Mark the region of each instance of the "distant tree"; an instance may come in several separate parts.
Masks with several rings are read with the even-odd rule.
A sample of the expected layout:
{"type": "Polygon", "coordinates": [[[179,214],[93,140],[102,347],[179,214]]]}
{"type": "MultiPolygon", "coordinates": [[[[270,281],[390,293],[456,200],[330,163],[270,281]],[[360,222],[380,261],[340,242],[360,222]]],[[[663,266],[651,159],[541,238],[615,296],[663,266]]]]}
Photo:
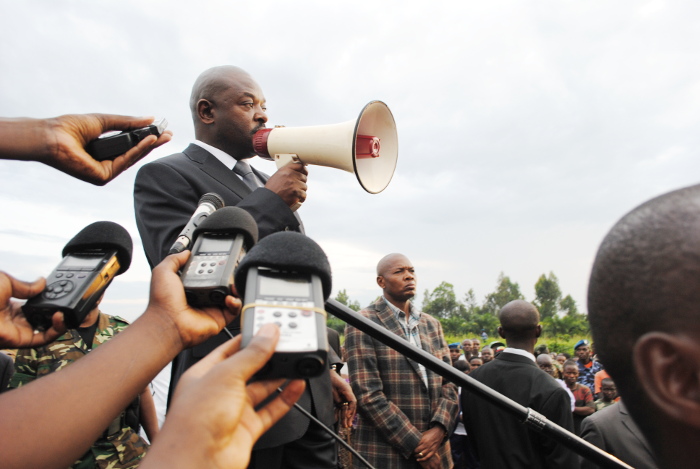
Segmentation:
{"type": "Polygon", "coordinates": [[[495,316],[503,306],[509,302],[518,299],[524,299],[518,284],[513,282],[501,272],[497,280],[496,290],[486,296],[484,303],[482,307],[482,312],[487,312],[495,316]]]}
{"type": "Polygon", "coordinates": [[[360,303],[357,301],[350,300],[349,296],[344,288],[337,293],[335,300],[355,311],[359,311],[361,308],[360,303]]]}
{"type": "Polygon", "coordinates": [[[560,307],[561,311],[564,311],[567,316],[575,316],[579,315],[578,309],[575,300],[570,296],[572,295],[568,295],[562,299],[560,303],[560,307]]]}
{"type": "Polygon", "coordinates": [[[562,300],[562,294],[558,283],[558,279],[554,273],[550,272],[549,277],[542,274],[537,281],[535,285],[535,298],[533,303],[538,309],[543,320],[555,316],[559,311],[560,303],[562,300]]]}
{"type": "MultiPolygon", "coordinates": [[[[339,291],[335,298],[338,302],[346,306],[355,311],[359,311],[361,308],[359,302],[350,300],[350,299],[345,289],[339,291]]],[[[342,334],[344,334],[345,322],[341,320],[330,314],[327,317],[327,327],[331,328],[337,331],[342,334]]]]}
{"type": "Polygon", "coordinates": [[[430,293],[426,288],[421,310],[437,318],[451,318],[456,317],[464,321],[464,317],[466,312],[465,307],[462,303],[458,301],[454,292],[454,288],[452,284],[443,281],[430,293]]]}

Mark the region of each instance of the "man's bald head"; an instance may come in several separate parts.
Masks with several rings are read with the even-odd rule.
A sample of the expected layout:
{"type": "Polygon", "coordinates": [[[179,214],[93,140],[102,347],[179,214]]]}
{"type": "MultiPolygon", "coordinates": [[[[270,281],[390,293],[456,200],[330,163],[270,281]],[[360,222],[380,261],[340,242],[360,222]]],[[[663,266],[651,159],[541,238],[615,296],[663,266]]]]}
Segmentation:
{"type": "Polygon", "coordinates": [[[376,270],[377,272],[377,276],[382,276],[394,265],[398,262],[401,263],[406,263],[410,264],[410,262],[406,256],[402,254],[398,253],[393,253],[385,256],[378,262],[376,270]]]}
{"type": "MultiPolygon", "coordinates": [[[[684,375],[700,372],[697,363],[700,358],[700,241],[700,186],[693,186],[658,197],[638,207],[621,219],[603,240],[596,257],[589,282],[588,299],[589,320],[599,356],[616,383],[632,414],[651,442],[661,438],[659,433],[669,430],[658,425],[667,417],[686,420],[695,413],[693,408],[682,408],[690,401],[680,395],[686,391],[700,401],[698,383],[684,381],[684,375]]],[[[692,426],[700,430],[700,412],[692,426]]]]}
{"type": "Polygon", "coordinates": [[[253,80],[251,76],[244,70],[238,67],[230,65],[223,65],[208,69],[201,73],[193,85],[189,103],[190,108],[193,118],[196,123],[196,108],[197,102],[201,99],[216,101],[218,96],[224,91],[228,90],[232,84],[241,80],[253,80]]]}
{"type": "Polygon", "coordinates": [[[526,301],[522,300],[514,300],[503,306],[498,315],[499,320],[501,325],[498,330],[500,335],[505,339],[509,347],[520,348],[533,353],[535,344],[541,332],[541,328],[539,324],[539,312],[533,305],[526,301]]]}
{"type": "Polygon", "coordinates": [[[194,85],[190,99],[190,104],[196,139],[223,151],[237,160],[249,158],[255,155],[253,140],[254,133],[265,127],[267,119],[264,94],[256,81],[246,72],[238,67],[226,65],[208,69],[199,76],[194,85]]]}

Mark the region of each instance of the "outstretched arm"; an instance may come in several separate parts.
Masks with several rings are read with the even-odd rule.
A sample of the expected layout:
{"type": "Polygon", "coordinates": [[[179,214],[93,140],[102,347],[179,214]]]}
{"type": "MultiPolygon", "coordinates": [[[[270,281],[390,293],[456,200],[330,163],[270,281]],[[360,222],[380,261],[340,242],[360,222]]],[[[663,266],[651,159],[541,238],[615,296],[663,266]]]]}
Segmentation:
{"type": "Polygon", "coordinates": [[[0,435],[0,452],[3,456],[3,468],[59,468],[68,466],[84,453],[110,423],[181,349],[196,345],[220,331],[240,311],[240,300],[230,296],[226,298],[228,310],[216,308],[194,309],[187,304],[183,287],[177,272],[190,255],[188,251],[167,258],[153,270],[149,304],[145,312],[128,328],[75,363],[58,373],[51,374],[15,390],[0,394],[0,435]]]}
{"type": "Polygon", "coordinates": [[[276,326],[269,324],[262,327],[256,336],[245,349],[240,350],[241,336],[224,343],[188,370],[180,380],[165,425],[141,466],[142,469],[166,467],[170,468],[213,467],[245,469],[248,465],[253,445],[261,435],[283,416],[299,398],[304,388],[304,380],[291,381],[278,396],[256,412],[255,407],[278,388],[285,380],[259,381],[250,384],[246,383],[272,356],[280,333],[276,326]]]}
{"type": "Polygon", "coordinates": [[[84,114],[80,115],[65,115],[50,119],[8,118],[0,118],[0,159],[30,160],[41,162],[79,179],[97,185],[104,185],[149,153],[153,149],[169,141],[172,136],[172,132],[166,131],[159,136],[148,136],[132,149],[114,159],[100,162],[94,159],[84,149],[88,142],[111,130],[130,130],[145,127],[153,122],[153,117],[134,117],[104,114],[84,114]]]}

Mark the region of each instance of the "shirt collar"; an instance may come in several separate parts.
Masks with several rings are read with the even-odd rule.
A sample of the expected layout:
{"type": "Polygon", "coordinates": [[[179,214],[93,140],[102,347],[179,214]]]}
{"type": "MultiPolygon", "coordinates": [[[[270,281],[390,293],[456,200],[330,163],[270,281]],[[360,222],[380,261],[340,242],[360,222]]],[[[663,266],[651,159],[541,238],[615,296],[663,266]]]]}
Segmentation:
{"type": "Polygon", "coordinates": [[[209,152],[230,170],[232,170],[235,165],[236,161],[232,156],[221,150],[199,140],[194,140],[193,143],[199,146],[209,152]]]}
{"type": "Polygon", "coordinates": [[[526,350],[514,348],[507,347],[501,351],[505,353],[510,353],[523,356],[528,358],[532,360],[532,361],[536,363],[536,359],[534,355],[531,353],[526,351],[526,350]]]}
{"type": "MultiPolygon", "coordinates": [[[[382,295],[382,297],[385,302],[389,307],[397,318],[398,319],[405,313],[394,305],[382,295]]],[[[412,302],[409,301],[409,313],[412,319],[416,321],[420,320],[420,312],[416,310],[412,302]]]]}

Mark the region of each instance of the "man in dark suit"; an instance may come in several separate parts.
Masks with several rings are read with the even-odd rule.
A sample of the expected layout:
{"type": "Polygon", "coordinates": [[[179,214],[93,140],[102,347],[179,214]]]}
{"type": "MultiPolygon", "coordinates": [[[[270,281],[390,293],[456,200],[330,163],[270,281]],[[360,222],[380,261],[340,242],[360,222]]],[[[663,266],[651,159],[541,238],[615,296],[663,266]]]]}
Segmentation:
{"type": "MultiPolygon", "coordinates": [[[[535,364],[534,348],[541,331],[538,311],[534,306],[524,300],[515,300],[505,305],[499,312],[500,326],[498,330],[500,336],[506,340],[507,347],[491,361],[471,372],[470,376],[524,406],[532,408],[566,430],[573,431],[573,421],[569,396],[551,377],[535,364]]],[[[486,469],[508,468],[512,469],[525,468],[531,469],[554,468],[570,469],[579,467],[579,462],[576,454],[548,437],[533,431],[526,427],[512,415],[463,388],[461,402],[468,433],[473,439],[482,467],[486,469]]]]}
{"type": "MultiPolygon", "coordinates": [[[[641,431],[629,414],[624,403],[620,400],[619,402],[596,412],[583,420],[581,427],[581,437],[591,443],[618,458],[636,469],[658,469],[654,457],[648,444],[641,431]]],[[[581,469],[599,469],[598,465],[582,457],[581,462],[581,469]]]]}
{"type": "MultiPolygon", "coordinates": [[[[457,388],[448,381],[352,326],[347,326],[345,344],[351,383],[358,402],[359,421],[353,439],[353,447],[374,466],[381,469],[440,468],[453,468],[447,434],[454,426],[458,410],[457,388]]],[[[449,364],[451,363],[448,349],[439,321],[415,308],[410,300],[415,295],[416,287],[414,268],[408,259],[400,254],[391,254],[382,258],[377,267],[377,281],[384,295],[360,314],[449,364]]],[[[354,460],[354,468],[364,467],[354,460]]]]}
{"type": "Polygon", "coordinates": [[[588,315],[597,352],[618,389],[623,401],[651,447],[659,468],[697,467],[700,456],[700,315],[700,187],[696,185],[662,195],[639,206],[619,220],[606,236],[599,248],[590,277],[588,292],[588,315]]]}
{"type": "MultiPolygon", "coordinates": [[[[257,222],[260,238],[275,232],[288,230],[303,231],[301,222],[291,208],[305,201],[307,171],[302,164],[288,164],[269,177],[253,169],[253,175],[238,176],[240,163],[254,156],[252,139],[255,132],[264,127],[267,120],[264,95],[260,87],[248,73],[237,67],[223,66],[208,69],[200,75],[193,86],[190,102],[196,140],[183,151],[144,165],[137,174],[134,191],[136,220],[148,261],[154,267],[166,254],[195,210],[202,195],[213,191],[223,198],[226,206],[237,206],[249,212],[257,222]]],[[[333,468],[335,464],[334,440],[293,408],[278,424],[260,438],[252,455],[251,467],[320,468],[333,468]]],[[[333,405],[331,393],[331,372],[307,381],[307,389],[298,402],[329,427],[333,422],[333,405]]],[[[173,363],[170,391],[171,395],[180,374],[229,338],[223,332],[210,340],[179,355],[173,363]]],[[[234,334],[241,332],[237,320],[226,327],[234,334]]]]}

